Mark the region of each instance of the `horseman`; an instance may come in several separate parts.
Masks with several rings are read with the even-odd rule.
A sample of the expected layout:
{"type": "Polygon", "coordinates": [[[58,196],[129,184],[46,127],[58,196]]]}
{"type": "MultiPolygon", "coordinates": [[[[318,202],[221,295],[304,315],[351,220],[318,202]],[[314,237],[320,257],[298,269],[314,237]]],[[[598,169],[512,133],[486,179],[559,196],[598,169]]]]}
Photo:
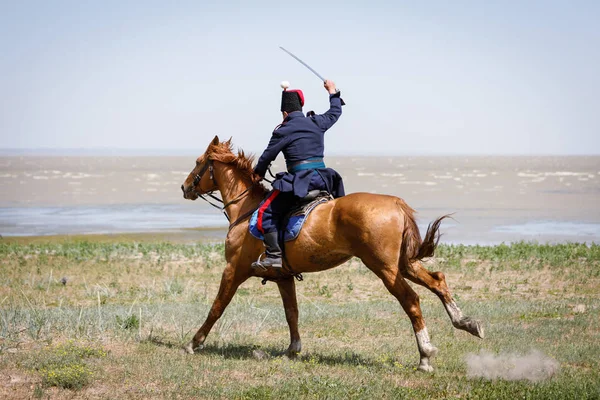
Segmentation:
{"type": "Polygon", "coordinates": [[[323,160],[324,154],[324,133],[335,124],[342,113],[342,101],[334,83],[327,79],[323,85],[329,94],[330,107],[328,111],[320,115],[309,112],[306,117],[302,111],[304,104],[304,96],[301,90],[286,90],[290,85],[286,82],[281,83],[283,88],[281,106],[283,121],[273,132],[269,144],[257,162],[254,172],[263,178],[271,162],[275,160],[279,153],[283,152],[286,162],[287,172],[278,173],[272,184],[273,189],[259,206],[257,228],[264,236],[267,257],[252,264],[256,268],[282,268],[282,252],[278,242],[278,226],[281,219],[294,203],[306,197],[309,191],[324,190],[332,194],[336,198],[345,195],[341,176],[335,170],[326,167],[323,160]]]}

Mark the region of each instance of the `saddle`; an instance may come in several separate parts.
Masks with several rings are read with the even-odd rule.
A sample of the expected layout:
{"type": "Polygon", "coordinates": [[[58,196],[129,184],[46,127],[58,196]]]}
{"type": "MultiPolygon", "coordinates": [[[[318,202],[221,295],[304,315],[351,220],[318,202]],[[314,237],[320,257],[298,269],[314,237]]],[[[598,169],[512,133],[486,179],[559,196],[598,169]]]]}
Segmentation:
{"type": "MultiPolygon", "coordinates": [[[[295,240],[297,238],[309,214],[319,205],[333,199],[333,197],[328,191],[312,190],[303,198],[293,205],[289,211],[281,221],[279,230],[280,236],[279,242],[295,240]]],[[[258,239],[263,240],[263,234],[257,229],[258,209],[252,215],[250,221],[249,230],[252,235],[258,239]]]]}

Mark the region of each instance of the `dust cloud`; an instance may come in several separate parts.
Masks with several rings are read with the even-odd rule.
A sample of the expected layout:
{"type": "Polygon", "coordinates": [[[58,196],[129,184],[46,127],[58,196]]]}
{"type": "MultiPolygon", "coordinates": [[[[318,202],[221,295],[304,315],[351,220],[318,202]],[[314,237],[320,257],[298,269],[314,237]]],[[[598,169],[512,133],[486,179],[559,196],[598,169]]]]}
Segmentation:
{"type": "Polygon", "coordinates": [[[470,378],[482,378],[492,380],[498,379],[511,380],[528,380],[532,382],[537,382],[548,378],[556,374],[559,370],[559,363],[553,359],[536,350],[532,350],[529,354],[525,355],[511,354],[494,354],[486,351],[482,351],[478,354],[470,354],[466,356],[467,368],[467,376],[470,378]]]}

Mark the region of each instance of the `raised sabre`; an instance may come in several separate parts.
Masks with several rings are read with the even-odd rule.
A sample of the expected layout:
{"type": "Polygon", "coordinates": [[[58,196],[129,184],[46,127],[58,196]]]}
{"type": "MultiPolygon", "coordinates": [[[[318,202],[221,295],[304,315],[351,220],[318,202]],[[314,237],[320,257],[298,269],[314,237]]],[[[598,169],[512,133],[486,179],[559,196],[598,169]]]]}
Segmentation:
{"type": "Polygon", "coordinates": [[[324,78],[317,72],[307,64],[299,58],[289,51],[284,48],[280,46],[279,48],[288,54],[295,59],[312,72],[319,78],[324,82],[327,80],[324,78]]]}
{"type": "MultiPolygon", "coordinates": [[[[319,78],[323,83],[327,80],[317,72],[311,67],[295,55],[286,49],[281,46],[278,47],[296,60],[308,69],[319,78]]],[[[340,98],[342,105],[346,105],[345,104],[344,100],[340,98]]],[[[336,89],[336,92],[339,92],[339,89],[336,89]]]]}

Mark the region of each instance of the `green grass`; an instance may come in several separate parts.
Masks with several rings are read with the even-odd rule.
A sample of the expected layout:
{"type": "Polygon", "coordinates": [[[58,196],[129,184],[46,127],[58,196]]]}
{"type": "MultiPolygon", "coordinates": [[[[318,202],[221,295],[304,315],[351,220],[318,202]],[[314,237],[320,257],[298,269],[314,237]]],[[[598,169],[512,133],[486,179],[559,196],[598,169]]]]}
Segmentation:
{"type": "Polygon", "coordinates": [[[71,341],[44,349],[40,353],[30,354],[24,361],[24,366],[37,373],[41,378],[41,382],[44,387],[49,387],[54,386],[66,389],[81,389],[89,383],[94,374],[93,369],[87,360],[91,358],[99,358],[106,357],[107,353],[102,349],[85,345],[78,345],[71,341]]]}
{"type": "Polygon", "coordinates": [[[544,245],[525,243],[487,247],[441,245],[427,267],[445,272],[451,289],[466,314],[484,321],[487,339],[480,340],[453,328],[438,299],[424,288],[416,287],[431,338],[441,353],[433,360],[434,374],[415,372],[419,356],[408,318],[380,282],[358,259],[324,273],[306,274],[304,282],[297,283],[303,351],[296,362],[280,357],[288,344],[289,333],[276,285],[253,279],[243,285],[211,333],[202,352],[191,357],[179,351],[201,325],[216,294],[224,263],[222,245],[83,241],[52,243],[20,243],[0,241],[0,375],[12,377],[0,389],[0,398],[59,398],[77,396],[84,398],[222,398],[231,399],[308,398],[434,398],[509,398],[600,398],[600,247],[582,244],[544,245]],[[484,352],[525,354],[534,349],[558,361],[561,369],[555,376],[540,382],[473,379],[467,376],[466,355],[484,352]],[[264,351],[265,359],[256,359],[254,350],[264,351]]]}

